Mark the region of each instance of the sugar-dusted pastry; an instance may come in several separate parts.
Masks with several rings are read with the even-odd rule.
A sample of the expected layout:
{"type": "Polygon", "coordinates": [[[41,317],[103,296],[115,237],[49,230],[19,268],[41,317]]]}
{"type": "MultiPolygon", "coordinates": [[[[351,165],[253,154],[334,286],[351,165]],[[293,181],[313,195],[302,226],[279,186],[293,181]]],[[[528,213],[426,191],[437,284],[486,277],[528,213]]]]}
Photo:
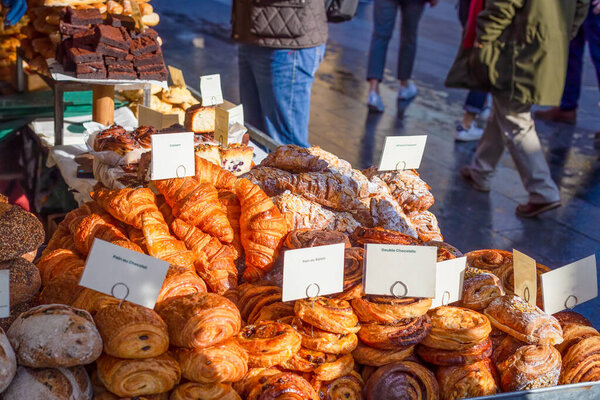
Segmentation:
{"type": "Polygon", "coordinates": [[[356,362],[363,365],[373,366],[378,367],[392,363],[402,361],[406,359],[412,355],[414,350],[415,345],[401,347],[391,350],[382,350],[373,348],[366,345],[359,341],[357,347],[353,350],[352,354],[356,362]]]}
{"type": "Polygon", "coordinates": [[[263,382],[262,378],[250,391],[247,400],[265,400],[281,398],[285,398],[288,393],[294,396],[289,398],[300,400],[319,400],[318,396],[311,384],[303,378],[295,374],[285,372],[267,377],[263,382]]]}
{"type": "Polygon", "coordinates": [[[146,243],[149,255],[178,266],[193,270],[195,269],[194,264],[195,258],[193,253],[187,249],[186,244],[172,236],[168,226],[160,212],[145,213],[142,218],[142,229],[146,243]]]}
{"type": "Polygon", "coordinates": [[[518,348],[513,355],[497,365],[500,376],[500,382],[502,390],[506,392],[513,391],[528,390],[553,386],[557,385],[561,369],[561,357],[559,352],[553,346],[543,345],[529,345],[518,348]]]}
{"type": "Polygon", "coordinates": [[[177,386],[173,391],[170,397],[170,400],[195,400],[199,399],[206,400],[242,400],[235,390],[233,389],[231,385],[222,383],[212,383],[208,384],[192,382],[188,382],[177,386]]]}
{"type": "Polygon", "coordinates": [[[351,238],[357,245],[362,246],[367,243],[386,244],[413,245],[419,245],[421,242],[413,236],[395,231],[389,230],[379,227],[372,228],[364,227],[359,227],[352,234],[351,238]]]}
{"type": "Polygon", "coordinates": [[[242,399],[246,399],[249,393],[255,386],[259,385],[261,380],[265,381],[267,377],[274,375],[280,374],[281,370],[275,367],[269,368],[250,368],[243,378],[237,382],[233,383],[233,387],[242,399]]]}
{"type": "Polygon", "coordinates": [[[479,270],[479,273],[476,273],[467,271],[465,274],[465,278],[463,284],[463,291],[460,303],[463,307],[478,311],[485,309],[495,298],[503,296],[506,294],[503,286],[499,279],[494,274],[479,270]]]}
{"type": "Polygon", "coordinates": [[[151,190],[147,188],[143,188],[133,189],[129,188],[112,190],[102,186],[97,187],[90,195],[100,206],[118,220],[126,223],[138,229],[142,229],[142,215],[145,213],[158,211],[155,201],[155,197],[151,190]]]}
{"type": "Polygon", "coordinates": [[[102,384],[111,392],[121,397],[131,397],[168,392],[179,382],[181,374],[179,365],[175,359],[167,353],[156,357],[144,359],[122,359],[113,357],[103,354],[97,361],[97,371],[98,377],[102,384]]]}
{"type": "Polygon", "coordinates": [[[345,249],[344,258],[344,284],[342,293],[334,294],[333,297],[348,301],[364,296],[363,277],[364,249],[360,247],[351,247],[345,249]]]}
{"type": "Polygon", "coordinates": [[[269,196],[276,196],[281,194],[287,190],[291,192],[291,188],[293,187],[296,180],[296,175],[290,172],[281,169],[259,165],[252,169],[248,172],[242,175],[241,177],[249,180],[256,185],[257,185],[269,196]]]}
{"type": "Polygon", "coordinates": [[[235,382],[243,378],[248,370],[248,356],[243,348],[238,344],[236,339],[232,338],[212,346],[198,349],[177,349],[175,355],[181,367],[183,377],[191,381],[207,384],[221,382],[235,382]]]}
{"type": "Polygon", "coordinates": [[[16,259],[0,262],[0,270],[9,270],[9,291],[10,305],[12,306],[29,300],[35,296],[39,291],[41,284],[41,279],[39,271],[35,265],[21,257],[14,258],[16,259]]]}
{"type": "Polygon", "coordinates": [[[134,359],[155,357],[167,351],[169,346],[169,338],[166,324],[154,310],[128,302],[121,304],[112,304],[102,308],[93,316],[102,339],[105,353],[113,357],[134,359]]]}
{"type": "Polygon", "coordinates": [[[567,384],[583,382],[591,382],[600,381],[600,336],[589,336],[571,346],[567,351],[562,360],[563,364],[560,380],[560,384],[567,384]]]}
{"type": "Polygon", "coordinates": [[[69,367],[91,363],[99,357],[102,350],[102,341],[99,333],[89,313],[83,310],[76,309],[63,305],[54,304],[35,307],[21,314],[11,326],[7,333],[8,338],[15,351],[19,365],[37,368],[53,367],[69,367]]]}
{"type": "Polygon", "coordinates": [[[420,211],[422,212],[415,211],[417,212],[412,212],[407,215],[411,222],[415,225],[417,232],[419,240],[426,242],[434,240],[442,242],[443,238],[437,219],[434,214],[429,211],[420,211]]]}
{"type": "Polygon", "coordinates": [[[238,197],[232,190],[219,190],[219,200],[223,208],[225,209],[228,220],[234,232],[234,236],[231,245],[236,251],[235,259],[236,260],[242,256],[243,252],[243,247],[241,241],[241,229],[240,225],[241,207],[238,197]]]}
{"type": "Polygon", "coordinates": [[[493,351],[491,359],[496,365],[503,362],[508,358],[514,354],[519,348],[527,345],[527,344],[516,339],[511,336],[506,335],[502,341],[497,345],[493,347],[493,351]]]}
{"type": "Polygon", "coordinates": [[[81,366],[77,366],[70,368],[29,368],[20,366],[15,377],[10,385],[2,394],[2,398],[6,400],[42,399],[47,400],[92,400],[93,396],[93,390],[92,385],[85,369],[81,366]]]}
{"type": "Polygon", "coordinates": [[[241,319],[237,306],[224,297],[213,293],[197,293],[191,295],[176,297],[166,300],[157,308],[157,312],[167,324],[169,332],[170,342],[173,346],[189,348],[201,348],[214,345],[235,335],[241,327],[241,319]]]}
{"type": "Polygon", "coordinates": [[[580,314],[570,310],[564,310],[553,315],[559,322],[563,331],[563,342],[555,346],[564,357],[569,348],[586,338],[592,336],[600,336],[600,334],[592,325],[590,321],[580,314]]]}
{"type": "Polygon", "coordinates": [[[207,288],[205,283],[195,272],[185,268],[171,265],[168,270],[162,286],[156,301],[157,305],[170,298],[180,296],[198,293],[207,293],[207,288]]]}
{"type": "Polygon", "coordinates": [[[347,354],[352,352],[358,344],[358,336],[354,333],[342,334],[325,331],[302,321],[300,318],[295,317],[291,320],[290,324],[299,332],[302,337],[302,346],[307,349],[332,354],[347,354]]]}
{"type": "Polygon", "coordinates": [[[228,290],[237,286],[238,278],[238,272],[234,260],[235,254],[235,250],[228,245],[224,245],[217,239],[203,232],[194,226],[180,219],[175,219],[171,225],[173,231],[176,236],[185,243],[186,247],[192,251],[196,259],[195,266],[198,273],[208,285],[212,291],[221,294],[225,293],[228,290]]]}
{"type": "Polygon", "coordinates": [[[168,204],[172,207],[173,215],[193,225],[224,242],[230,243],[233,239],[233,230],[230,225],[227,216],[218,199],[218,192],[212,184],[208,183],[202,183],[194,177],[185,177],[154,181],[154,185],[164,196],[168,204]]]}
{"type": "Polygon", "coordinates": [[[241,241],[245,251],[246,270],[244,272],[244,278],[251,282],[257,280],[272,268],[274,262],[278,256],[282,242],[288,230],[285,220],[279,210],[260,188],[245,179],[237,179],[236,184],[236,193],[241,203],[241,216],[240,220],[241,232],[241,241]]]}
{"type": "Polygon", "coordinates": [[[485,359],[474,364],[443,367],[438,368],[436,374],[439,384],[441,400],[458,400],[467,398],[493,395],[499,392],[496,382],[495,371],[495,367],[489,359],[485,359]]]}
{"type": "Polygon", "coordinates": [[[423,181],[415,170],[409,170],[389,171],[376,173],[376,171],[368,170],[365,175],[369,176],[375,173],[377,177],[384,181],[390,189],[391,193],[398,202],[402,208],[408,212],[419,211],[425,211],[431,207],[434,203],[434,198],[430,191],[430,187],[423,181]]]}
{"type": "Polygon", "coordinates": [[[0,392],[2,392],[6,389],[13,379],[16,373],[17,369],[17,363],[15,354],[11,345],[4,331],[0,327],[0,392]]]}
{"type": "Polygon", "coordinates": [[[322,297],[318,297],[314,299],[301,299],[296,301],[295,306],[296,315],[303,321],[318,328],[329,332],[342,334],[357,333],[360,329],[358,322],[358,318],[350,305],[347,301],[322,297]]]}
{"type": "Polygon", "coordinates": [[[415,362],[409,361],[402,361],[378,368],[369,378],[364,387],[364,393],[367,400],[393,399],[402,398],[409,398],[427,400],[435,400],[439,399],[439,390],[437,381],[434,374],[425,367],[415,362]],[[412,397],[405,397],[408,395],[412,397]]]}
{"type": "Polygon", "coordinates": [[[209,183],[218,189],[233,189],[235,182],[237,178],[232,173],[197,155],[195,157],[195,176],[198,181],[202,183],[209,183]]]}
{"type": "Polygon", "coordinates": [[[294,145],[284,145],[278,147],[272,152],[261,162],[260,167],[264,166],[276,168],[296,173],[303,172],[323,172],[333,170],[343,172],[347,172],[352,170],[352,166],[347,161],[339,159],[337,156],[323,150],[317,146],[306,148],[294,145]]]}
{"type": "Polygon", "coordinates": [[[395,324],[383,324],[363,323],[358,334],[359,339],[368,346],[384,350],[392,350],[401,347],[418,344],[427,336],[431,328],[431,321],[428,315],[424,316],[404,319],[395,324]]]}
{"type": "Polygon", "coordinates": [[[468,309],[457,307],[446,306],[434,309],[429,312],[431,318],[432,328],[428,335],[422,342],[423,345],[436,349],[447,350],[467,350],[473,346],[487,340],[491,330],[490,321],[484,315],[468,309]]]}
{"type": "Polygon", "coordinates": [[[467,257],[467,265],[471,267],[487,271],[494,273],[500,268],[506,265],[512,265],[513,261],[512,252],[503,250],[491,249],[483,249],[469,252],[464,255],[467,257]]]}
{"type": "Polygon", "coordinates": [[[125,232],[116,226],[117,222],[114,218],[109,215],[105,215],[91,214],[82,219],[79,225],[76,229],[73,235],[75,247],[79,253],[85,256],[90,252],[93,243],[96,238],[110,242],[117,240],[129,240],[125,232]]]}
{"type": "Polygon", "coordinates": [[[430,364],[441,366],[464,365],[472,364],[488,358],[492,355],[493,348],[491,340],[489,338],[481,342],[473,345],[467,349],[457,350],[445,350],[421,345],[417,347],[417,353],[421,359],[430,364]]]}
{"type": "Polygon", "coordinates": [[[514,295],[506,295],[493,300],[484,312],[493,326],[523,342],[531,344],[540,344],[555,345],[559,344],[563,341],[562,334],[562,329],[558,321],[553,316],[546,314],[537,307],[531,305],[519,297],[514,295]]]}
{"type": "Polygon", "coordinates": [[[349,400],[362,400],[362,391],[364,384],[362,377],[355,371],[348,374],[330,381],[325,381],[313,380],[312,382],[317,392],[318,398],[322,400],[336,400],[340,399],[349,400]]]}
{"type": "Polygon", "coordinates": [[[271,321],[262,321],[254,325],[247,325],[238,333],[237,338],[239,344],[248,354],[249,358],[248,363],[248,367],[270,367],[279,364],[292,358],[299,350],[301,346],[301,336],[292,326],[283,323],[271,321]]]}
{"type": "Polygon", "coordinates": [[[410,318],[416,318],[425,315],[431,306],[432,300],[428,298],[397,298],[390,296],[382,296],[368,295],[362,298],[357,298],[352,300],[351,304],[361,323],[384,323],[392,324],[403,319],[410,318]]]}
{"type": "Polygon", "coordinates": [[[69,270],[82,268],[85,265],[84,260],[79,257],[74,251],[62,249],[57,249],[47,254],[36,262],[40,273],[42,285],[46,285],[47,282],[69,270]]]}

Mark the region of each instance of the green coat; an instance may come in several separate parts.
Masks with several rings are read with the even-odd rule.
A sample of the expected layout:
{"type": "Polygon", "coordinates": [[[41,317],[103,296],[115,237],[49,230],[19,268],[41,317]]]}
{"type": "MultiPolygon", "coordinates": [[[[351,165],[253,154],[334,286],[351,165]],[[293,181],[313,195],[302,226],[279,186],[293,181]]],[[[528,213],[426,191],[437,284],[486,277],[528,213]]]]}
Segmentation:
{"type": "Polygon", "coordinates": [[[477,18],[477,32],[476,47],[469,49],[461,47],[446,80],[446,86],[490,91],[494,94],[524,104],[555,105],[560,103],[565,81],[569,42],[576,34],[588,11],[590,0],[487,0],[484,8],[477,18]]]}

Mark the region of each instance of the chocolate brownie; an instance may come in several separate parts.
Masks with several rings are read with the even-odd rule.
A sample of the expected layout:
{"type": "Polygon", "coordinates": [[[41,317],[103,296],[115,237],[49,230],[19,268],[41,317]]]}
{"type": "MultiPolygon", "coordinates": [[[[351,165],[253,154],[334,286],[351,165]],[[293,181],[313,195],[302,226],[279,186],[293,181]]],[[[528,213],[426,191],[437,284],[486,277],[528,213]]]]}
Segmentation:
{"type": "Polygon", "coordinates": [[[133,55],[129,54],[124,58],[118,58],[106,56],[104,58],[105,63],[107,66],[114,65],[120,65],[129,66],[133,67],[133,62],[134,58],[133,55]]]}
{"type": "Polygon", "coordinates": [[[109,73],[112,72],[127,72],[135,74],[135,70],[134,70],[133,66],[119,65],[109,65],[106,67],[109,73]]]}
{"type": "Polygon", "coordinates": [[[89,28],[84,31],[74,34],[72,38],[74,47],[87,47],[96,44],[94,29],[89,28]]]}
{"type": "Polygon", "coordinates": [[[154,29],[150,28],[146,28],[143,32],[131,32],[131,36],[133,40],[134,39],[141,37],[146,36],[154,38],[158,38],[158,34],[154,29]]]}
{"type": "Polygon", "coordinates": [[[137,79],[137,75],[133,72],[124,72],[116,71],[114,72],[108,72],[108,79],[130,80],[135,80],[137,79]]]}
{"type": "Polygon", "coordinates": [[[76,71],[77,75],[84,74],[100,72],[102,72],[106,73],[106,69],[103,63],[104,62],[94,62],[90,63],[80,63],[76,64],[76,71]]]}
{"type": "Polygon", "coordinates": [[[83,9],[74,9],[71,7],[67,7],[65,12],[64,21],[73,25],[85,26],[92,25],[102,24],[103,20],[102,15],[99,10],[95,8],[83,9]]]}
{"type": "Polygon", "coordinates": [[[153,71],[139,72],[138,76],[142,80],[149,80],[166,81],[168,77],[168,73],[166,69],[161,70],[163,71],[153,71]]]}
{"type": "Polygon", "coordinates": [[[153,53],[150,53],[135,57],[134,61],[134,65],[137,67],[141,66],[157,64],[164,63],[162,52],[159,50],[153,53]]]}
{"type": "Polygon", "coordinates": [[[165,69],[165,67],[164,63],[160,63],[162,64],[155,64],[140,66],[136,67],[136,70],[139,72],[158,71],[165,69]]]}
{"type": "Polygon", "coordinates": [[[131,43],[131,39],[125,28],[116,28],[112,26],[106,25],[99,25],[95,27],[95,29],[97,42],[106,44],[110,46],[118,48],[126,51],[129,50],[131,43]]]}
{"type": "Polygon", "coordinates": [[[73,62],[78,63],[82,63],[103,61],[102,55],[97,52],[94,52],[92,48],[86,47],[73,47],[69,50],[68,55],[73,62]]]}
{"type": "Polygon", "coordinates": [[[130,48],[130,52],[135,56],[139,56],[144,54],[156,52],[160,48],[156,39],[148,36],[142,36],[132,40],[130,48]]]}
{"type": "Polygon", "coordinates": [[[125,59],[129,53],[125,50],[111,46],[105,43],[98,43],[97,48],[96,46],[96,51],[101,54],[107,56],[121,59],[125,59]]]}
{"type": "Polygon", "coordinates": [[[64,39],[64,37],[66,37],[74,35],[74,34],[87,31],[90,28],[86,25],[82,26],[70,24],[62,20],[60,21],[59,22],[59,30],[64,39]]]}
{"type": "Polygon", "coordinates": [[[106,79],[106,70],[100,70],[95,72],[87,73],[76,74],[76,77],[80,79],[106,79]]]}
{"type": "Polygon", "coordinates": [[[107,24],[113,27],[118,28],[123,27],[131,31],[135,30],[135,22],[132,17],[116,14],[108,14],[106,21],[107,24]]]}

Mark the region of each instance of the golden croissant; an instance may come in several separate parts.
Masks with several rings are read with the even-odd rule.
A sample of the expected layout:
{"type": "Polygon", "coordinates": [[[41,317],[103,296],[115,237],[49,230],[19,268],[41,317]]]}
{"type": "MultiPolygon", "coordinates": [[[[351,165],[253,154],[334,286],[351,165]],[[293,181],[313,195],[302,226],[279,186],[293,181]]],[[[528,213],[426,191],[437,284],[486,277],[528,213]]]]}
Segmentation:
{"type": "Polygon", "coordinates": [[[230,172],[203,158],[196,155],[195,158],[195,175],[199,182],[204,183],[210,183],[218,189],[232,189],[237,178],[230,172]]]}
{"type": "Polygon", "coordinates": [[[243,251],[240,235],[240,224],[241,208],[239,200],[234,192],[229,190],[221,190],[219,193],[219,200],[226,211],[227,216],[234,233],[234,237],[231,244],[237,253],[235,257],[236,260],[242,255],[243,251]]]}
{"type": "Polygon", "coordinates": [[[168,226],[159,211],[152,213],[145,213],[142,218],[143,224],[142,229],[146,243],[148,253],[152,256],[175,265],[194,270],[194,256],[192,252],[187,249],[184,243],[171,235],[168,226]]]}
{"type": "Polygon", "coordinates": [[[147,188],[132,189],[128,188],[115,190],[111,190],[104,187],[100,187],[89,195],[105,210],[118,220],[133,226],[138,229],[142,229],[142,215],[147,212],[157,212],[158,210],[155,201],[155,197],[151,190],[147,188]]]}
{"type": "Polygon", "coordinates": [[[116,226],[116,221],[109,215],[103,216],[96,214],[91,214],[82,219],[79,225],[73,234],[74,244],[78,252],[83,255],[86,256],[90,251],[95,238],[110,242],[113,242],[119,240],[129,240],[126,234],[121,229],[116,226]]]}

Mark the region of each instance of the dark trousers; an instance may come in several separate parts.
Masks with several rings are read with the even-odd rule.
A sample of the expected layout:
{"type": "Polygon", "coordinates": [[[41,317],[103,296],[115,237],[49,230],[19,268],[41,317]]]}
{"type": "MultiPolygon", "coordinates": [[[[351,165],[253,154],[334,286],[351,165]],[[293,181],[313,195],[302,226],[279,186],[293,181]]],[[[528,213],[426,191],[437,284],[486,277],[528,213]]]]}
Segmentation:
{"type": "MultiPolygon", "coordinates": [[[[465,111],[475,114],[479,114],[483,111],[487,97],[487,93],[485,92],[474,90],[470,90],[465,101],[464,108],[465,111]]],[[[471,0],[460,0],[458,4],[458,12],[459,20],[464,29],[465,25],[466,26],[469,14],[471,0]]]]}
{"type": "Polygon", "coordinates": [[[411,77],[416,54],[418,30],[418,25],[425,6],[425,0],[374,0],[373,32],[370,47],[367,74],[367,79],[373,79],[382,80],[385,66],[387,49],[394,30],[398,7],[401,11],[401,40],[398,58],[398,64],[397,79],[402,80],[407,80],[411,77]]]}

